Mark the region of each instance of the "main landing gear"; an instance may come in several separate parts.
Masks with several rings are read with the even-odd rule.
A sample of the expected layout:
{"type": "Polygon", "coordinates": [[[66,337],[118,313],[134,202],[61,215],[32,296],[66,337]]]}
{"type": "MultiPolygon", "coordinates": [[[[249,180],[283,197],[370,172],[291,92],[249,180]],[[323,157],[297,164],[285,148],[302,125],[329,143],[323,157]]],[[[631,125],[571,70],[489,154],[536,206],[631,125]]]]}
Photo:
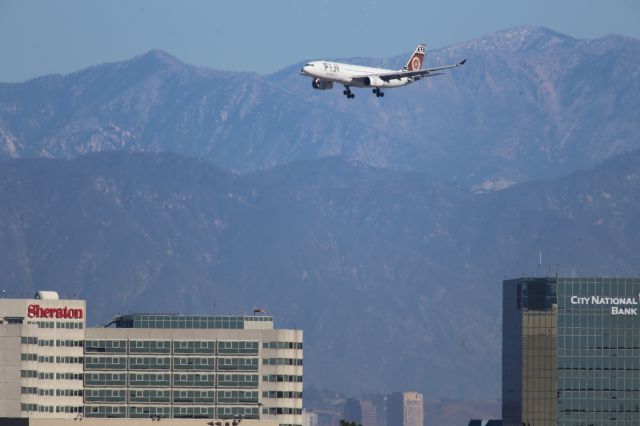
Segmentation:
{"type": "Polygon", "coordinates": [[[377,97],[384,97],[384,92],[383,92],[378,88],[376,88],[372,90],[372,94],[373,92],[376,96],[377,97]]]}
{"type": "Polygon", "coordinates": [[[351,99],[355,98],[355,94],[353,94],[348,86],[345,86],[345,90],[343,90],[343,94],[349,99],[351,99]]]}

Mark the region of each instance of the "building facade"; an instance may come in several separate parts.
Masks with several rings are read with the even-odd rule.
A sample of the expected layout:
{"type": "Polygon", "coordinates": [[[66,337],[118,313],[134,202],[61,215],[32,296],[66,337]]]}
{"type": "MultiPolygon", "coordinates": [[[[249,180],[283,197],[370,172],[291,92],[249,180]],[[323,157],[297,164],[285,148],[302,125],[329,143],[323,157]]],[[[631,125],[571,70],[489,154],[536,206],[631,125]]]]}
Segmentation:
{"type": "Polygon", "coordinates": [[[640,279],[618,278],[521,278],[503,282],[503,351],[502,360],[503,424],[511,426],[526,424],[537,425],[587,426],[592,425],[640,425],[640,299],[640,279]]]}
{"type": "Polygon", "coordinates": [[[347,421],[356,423],[362,426],[377,426],[377,412],[376,407],[372,401],[349,398],[345,403],[344,414],[343,418],[347,421]]]}
{"type": "Polygon", "coordinates": [[[195,419],[263,421],[282,426],[302,426],[303,331],[274,329],[272,316],[197,316],[136,314],[117,317],[109,327],[86,328],[86,302],[79,300],[59,300],[54,297],[41,299],[0,299],[0,417],[46,418],[195,419]]]}
{"type": "Polygon", "coordinates": [[[424,404],[422,394],[417,392],[394,392],[387,397],[387,426],[423,426],[424,418],[424,404]]]}

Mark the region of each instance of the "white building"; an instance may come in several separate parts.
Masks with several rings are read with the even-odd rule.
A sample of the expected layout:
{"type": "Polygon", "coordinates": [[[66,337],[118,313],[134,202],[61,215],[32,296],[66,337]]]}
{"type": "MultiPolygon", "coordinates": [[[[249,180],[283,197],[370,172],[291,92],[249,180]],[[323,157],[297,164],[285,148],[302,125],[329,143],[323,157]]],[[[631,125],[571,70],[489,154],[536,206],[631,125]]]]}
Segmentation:
{"type": "Polygon", "coordinates": [[[117,317],[109,327],[85,328],[86,304],[84,300],[58,300],[57,294],[40,292],[40,299],[0,299],[0,418],[59,419],[83,419],[85,423],[104,424],[104,419],[138,419],[154,420],[163,418],[186,419],[190,425],[197,419],[210,420],[209,424],[223,426],[244,421],[247,426],[253,423],[286,426],[302,426],[303,334],[301,330],[274,330],[271,316],[199,316],[134,314],[117,317]]]}
{"type": "Polygon", "coordinates": [[[416,392],[395,392],[387,396],[387,426],[423,426],[424,422],[424,409],[423,394],[416,392]]]}

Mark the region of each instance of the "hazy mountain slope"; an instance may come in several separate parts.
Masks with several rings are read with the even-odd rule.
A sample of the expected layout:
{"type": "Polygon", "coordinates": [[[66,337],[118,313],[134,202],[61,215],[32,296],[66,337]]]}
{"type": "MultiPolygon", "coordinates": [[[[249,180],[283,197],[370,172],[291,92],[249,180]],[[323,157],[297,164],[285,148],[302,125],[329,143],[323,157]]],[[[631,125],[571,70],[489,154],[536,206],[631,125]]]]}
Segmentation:
{"type": "MultiPolygon", "coordinates": [[[[389,91],[384,99],[377,99],[365,90],[358,91],[356,99],[348,101],[337,90],[321,91],[311,90],[310,79],[299,76],[300,63],[268,76],[205,70],[186,65],[158,50],[123,62],[98,66],[65,76],[49,76],[18,84],[0,84],[0,154],[5,158],[46,157],[69,158],[79,154],[113,149],[169,151],[207,159],[228,170],[251,171],[298,160],[339,155],[377,166],[420,171],[483,189],[501,188],[515,182],[546,177],[560,176],[638,147],[640,79],[636,78],[640,62],[640,40],[613,36],[592,40],[577,40],[544,28],[523,27],[492,34],[469,42],[427,53],[426,66],[436,66],[468,58],[468,64],[444,76],[427,79],[409,87],[389,91]]],[[[360,63],[401,68],[408,54],[386,60],[348,59],[360,63]]]]}
{"type": "Polygon", "coordinates": [[[640,151],[588,170],[555,180],[518,185],[501,192],[473,195],[422,174],[384,170],[337,158],[302,162],[262,172],[239,176],[220,171],[203,162],[174,155],[106,153],[80,157],[70,161],[18,160],[0,162],[0,280],[10,294],[28,294],[39,288],[56,289],[88,299],[90,323],[105,322],[117,311],[159,311],[203,313],[247,313],[255,306],[265,306],[281,326],[305,329],[305,376],[312,386],[350,391],[416,388],[433,398],[443,396],[487,398],[500,396],[500,282],[505,277],[535,272],[539,249],[543,251],[546,263],[560,264],[560,273],[587,273],[599,275],[638,275],[640,214],[640,151]]]}

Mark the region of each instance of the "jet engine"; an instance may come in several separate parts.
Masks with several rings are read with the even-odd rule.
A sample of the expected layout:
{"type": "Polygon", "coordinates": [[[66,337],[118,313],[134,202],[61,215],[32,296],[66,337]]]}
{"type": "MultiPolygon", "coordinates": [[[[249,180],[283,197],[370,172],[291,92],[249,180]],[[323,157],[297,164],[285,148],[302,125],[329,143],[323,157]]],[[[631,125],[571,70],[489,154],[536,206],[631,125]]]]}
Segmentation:
{"type": "Polygon", "coordinates": [[[325,90],[332,89],[333,87],[333,82],[329,81],[321,80],[316,78],[312,80],[312,87],[315,89],[321,90],[325,90]]]}
{"type": "Polygon", "coordinates": [[[364,77],[363,82],[365,86],[376,87],[382,87],[386,84],[385,83],[380,77],[376,76],[372,76],[368,77],[364,77]]]}

